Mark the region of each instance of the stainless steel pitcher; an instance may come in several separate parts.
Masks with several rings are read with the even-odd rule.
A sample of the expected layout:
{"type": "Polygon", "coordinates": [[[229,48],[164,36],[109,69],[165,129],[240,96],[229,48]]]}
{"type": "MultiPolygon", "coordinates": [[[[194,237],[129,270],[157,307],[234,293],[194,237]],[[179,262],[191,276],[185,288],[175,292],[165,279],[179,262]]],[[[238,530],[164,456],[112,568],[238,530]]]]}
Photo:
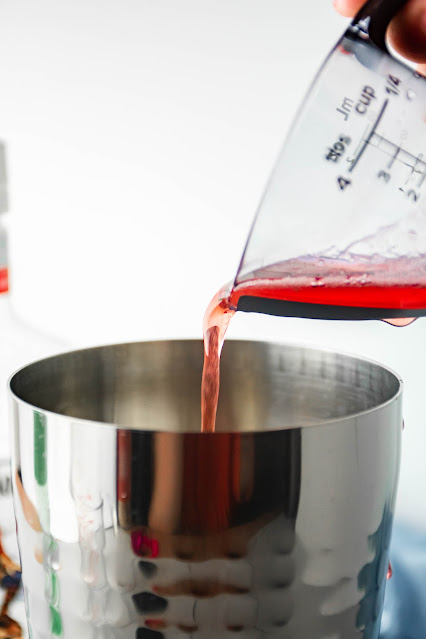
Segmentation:
{"type": "Polygon", "coordinates": [[[15,506],[29,629],[33,639],[60,637],[67,639],[226,639],[333,639],[378,638],[388,563],[388,552],[397,483],[401,429],[401,381],[392,371],[365,359],[302,347],[228,340],[222,355],[220,400],[215,434],[200,433],[200,387],[203,347],[199,341],[171,341],[115,345],[72,352],[31,364],[17,372],[10,381],[13,428],[13,475],[15,506]]]}

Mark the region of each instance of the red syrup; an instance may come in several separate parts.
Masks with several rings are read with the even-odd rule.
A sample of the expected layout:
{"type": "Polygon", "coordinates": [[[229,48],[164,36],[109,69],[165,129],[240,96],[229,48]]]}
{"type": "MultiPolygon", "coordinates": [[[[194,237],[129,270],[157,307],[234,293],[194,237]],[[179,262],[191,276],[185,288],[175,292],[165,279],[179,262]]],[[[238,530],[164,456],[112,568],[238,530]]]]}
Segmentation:
{"type": "Polygon", "coordinates": [[[276,315],[331,319],[391,319],[394,325],[406,325],[408,319],[426,314],[426,259],[413,260],[400,258],[365,262],[360,258],[350,261],[320,258],[290,260],[253,271],[234,287],[229,299],[232,306],[247,312],[261,312],[276,315]]]}
{"type": "Polygon", "coordinates": [[[232,317],[235,313],[235,309],[231,309],[229,301],[229,291],[221,289],[210,302],[204,317],[203,331],[204,337],[204,361],[201,392],[201,432],[212,433],[215,429],[216,415],[219,392],[220,378],[220,356],[227,329],[232,317]]]}
{"type": "Polygon", "coordinates": [[[314,260],[290,260],[254,271],[233,286],[221,289],[211,301],[205,315],[203,328],[205,351],[202,384],[202,432],[214,432],[220,379],[220,355],[228,325],[236,311],[257,312],[273,315],[328,319],[379,319],[396,326],[405,326],[413,322],[417,316],[426,314],[426,260],[415,261],[399,258],[365,263],[361,261],[347,262],[326,259],[314,260]]]}

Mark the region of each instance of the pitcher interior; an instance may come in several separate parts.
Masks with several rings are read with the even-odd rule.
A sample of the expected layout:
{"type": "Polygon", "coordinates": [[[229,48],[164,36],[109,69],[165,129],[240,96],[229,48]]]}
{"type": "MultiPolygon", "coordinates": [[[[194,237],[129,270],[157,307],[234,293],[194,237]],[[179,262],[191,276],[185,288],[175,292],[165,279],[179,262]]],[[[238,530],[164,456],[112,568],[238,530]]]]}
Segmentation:
{"type": "MultiPolygon", "coordinates": [[[[17,398],[40,409],[66,416],[143,430],[194,432],[200,431],[200,389],[203,358],[202,341],[178,340],[113,345],[67,353],[32,364],[18,372],[11,380],[11,389],[17,398]]],[[[230,340],[225,343],[221,361],[221,384],[216,430],[223,432],[267,430],[317,424],[342,418],[370,410],[387,402],[399,392],[400,381],[394,373],[370,361],[347,355],[297,346],[230,340]]]]}

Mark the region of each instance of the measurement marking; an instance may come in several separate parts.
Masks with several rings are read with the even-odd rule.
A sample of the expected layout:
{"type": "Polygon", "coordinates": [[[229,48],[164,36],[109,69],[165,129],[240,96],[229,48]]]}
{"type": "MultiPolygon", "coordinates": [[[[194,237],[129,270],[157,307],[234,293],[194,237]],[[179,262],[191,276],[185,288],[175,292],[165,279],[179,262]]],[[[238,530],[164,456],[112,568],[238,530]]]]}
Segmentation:
{"type": "Polygon", "coordinates": [[[424,165],[424,162],[421,161],[423,156],[423,155],[421,152],[416,158],[414,164],[410,167],[411,169],[411,171],[406,181],[406,185],[407,184],[414,173],[423,173],[419,170],[416,171],[416,167],[419,162],[424,165]]]}
{"type": "MultiPolygon", "coordinates": [[[[423,156],[423,154],[421,153],[419,153],[414,164],[412,168],[412,172],[413,174],[416,170],[416,167],[418,163],[422,160],[423,156]]],[[[424,162],[420,162],[423,164],[424,164],[424,162]]],[[[419,172],[421,171],[416,171],[419,172]]]]}
{"type": "Polygon", "coordinates": [[[401,149],[401,146],[398,146],[396,149],[396,151],[393,156],[390,160],[387,166],[387,168],[391,168],[399,153],[401,149]]]}
{"type": "Polygon", "coordinates": [[[423,183],[426,178],[426,170],[425,170],[422,175],[420,180],[418,184],[419,187],[421,187],[423,183]]]}
{"type": "MultiPolygon", "coordinates": [[[[374,132],[374,136],[379,138],[379,141],[377,145],[377,149],[383,150],[381,147],[382,143],[387,142],[387,141],[384,137],[379,135],[375,133],[374,132]]],[[[385,150],[384,152],[386,152],[385,150]]]]}
{"type": "Polygon", "coordinates": [[[402,144],[399,146],[387,139],[377,133],[374,133],[367,143],[377,149],[379,149],[390,158],[386,168],[390,169],[395,161],[410,169],[410,173],[407,179],[407,181],[415,174],[422,176],[426,170],[426,163],[423,158],[422,152],[415,156],[402,148],[402,144]]]}
{"type": "MultiPolygon", "coordinates": [[[[409,174],[405,182],[406,186],[410,180],[415,173],[423,175],[426,168],[426,164],[422,159],[424,154],[420,153],[416,157],[412,155],[407,152],[404,152],[405,155],[415,160],[412,164],[407,161],[402,163],[411,169],[409,174]],[[419,165],[419,168],[416,167],[419,165]]],[[[420,186],[422,182],[421,179],[420,186]]]]}
{"type": "Polygon", "coordinates": [[[386,99],[382,106],[377,118],[368,136],[364,141],[363,145],[353,163],[349,169],[349,172],[352,172],[361,157],[373,135],[379,123],[382,118],[386,108],[388,104],[388,99],[386,99]]]}
{"type": "Polygon", "coordinates": [[[355,150],[353,154],[354,157],[356,157],[361,146],[365,141],[364,137],[366,135],[370,125],[367,125],[355,150]]]}

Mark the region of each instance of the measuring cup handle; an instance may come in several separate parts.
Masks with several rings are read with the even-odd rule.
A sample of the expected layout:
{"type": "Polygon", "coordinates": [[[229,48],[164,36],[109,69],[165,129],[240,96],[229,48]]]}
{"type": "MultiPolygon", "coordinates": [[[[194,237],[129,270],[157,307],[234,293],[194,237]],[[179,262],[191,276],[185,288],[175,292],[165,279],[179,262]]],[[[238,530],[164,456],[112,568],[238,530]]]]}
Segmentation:
{"type": "Polygon", "coordinates": [[[385,37],[388,26],[391,20],[406,3],[408,0],[368,0],[363,6],[353,20],[352,26],[356,27],[361,22],[369,18],[368,33],[370,40],[378,47],[385,52],[389,53],[386,43],[385,37]]]}

